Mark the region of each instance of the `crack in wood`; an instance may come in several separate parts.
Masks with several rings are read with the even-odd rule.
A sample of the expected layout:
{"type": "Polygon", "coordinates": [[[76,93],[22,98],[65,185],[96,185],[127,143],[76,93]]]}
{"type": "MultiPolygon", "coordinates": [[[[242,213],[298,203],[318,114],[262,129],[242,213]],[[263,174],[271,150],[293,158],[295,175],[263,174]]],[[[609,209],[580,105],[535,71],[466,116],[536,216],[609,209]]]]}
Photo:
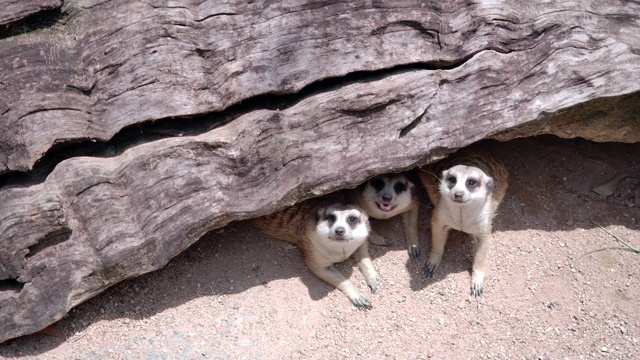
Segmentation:
{"type": "Polygon", "coordinates": [[[33,257],[44,250],[62,243],[68,240],[72,233],[71,228],[63,227],[39,240],[37,243],[29,247],[27,255],[25,256],[27,260],[28,259],[33,257]]]}
{"type": "Polygon", "coordinates": [[[4,280],[0,280],[0,295],[4,292],[14,293],[17,294],[21,292],[24,287],[26,283],[21,282],[16,279],[6,279],[4,280]]]}
{"type": "Polygon", "coordinates": [[[72,111],[81,112],[85,113],[89,115],[93,115],[85,110],[73,108],[63,107],[58,107],[60,108],[55,108],[39,109],[29,112],[20,116],[18,119],[19,120],[23,119],[24,117],[32,115],[38,113],[53,111],[72,111]]]}
{"type": "Polygon", "coordinates": [[[399,99],[392,99],[384,103],[376,105],[371,107],[362,109],[358,109],[340,110],[340,113],[352,117],[362,118],[370,116],[370,115],[384,111],[387,107],[400,101],[399,99]]]}
{"type": "MultiPolygon", "coordinates": [[[[64,15],[60,8],[62,5],[62,0],[57,4],[42,5],[39,10],[30,14],[25,13],[23,17],[0,18],[0,40],[19,35],[38,30],[52,27],[60,23],[64,15]]],[[[25,4],[24,5],[29,6],[29,4],[25,4]]],[[[34,8],[29,11],[35,10],[34,8]]]]}
{"type": "Polygon", "coordinates": [[[403,138],[405,136],[419,124],[424,116],[425,116],[427,112],[431,106],[431,104],[429,104],[422,113],[401,130],[399,134],[399,138],[403,138]]]}
{"type": "Polygon", "coordinates": [[[212,14],[205,16],[204,18],[198,19],[193,20],[199,23],[202,22],[203,22],[211,18],[213,18],[221,16],[235,16],[239,15],[237,13],[227,12],[221,12],[219,13],[212,14]]]}

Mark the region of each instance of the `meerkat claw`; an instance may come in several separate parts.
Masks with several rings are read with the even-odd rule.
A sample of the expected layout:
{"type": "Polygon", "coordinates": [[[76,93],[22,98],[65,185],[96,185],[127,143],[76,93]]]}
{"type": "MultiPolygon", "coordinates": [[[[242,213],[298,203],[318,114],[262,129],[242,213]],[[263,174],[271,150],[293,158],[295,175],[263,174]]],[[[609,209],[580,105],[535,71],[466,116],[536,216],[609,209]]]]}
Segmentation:
{"type": "Polygon", "coordinates": [[[430,263],[428,263],[424,266],[423,271],[424,275],[428,277],[433,278],[436,270],[437,266],[430,263]]]}
{"type": "Polygon", "coordinates": [[[368,310],[372,309],[372,305],[369,301],[369,300],[361,296],[356,298],[351,299],[352,303],[359,309],[364,310],[368,310]]]}
{"type": "Polygon", "coordinates": [[[420,249],[416,246],[410,246],[408,250],[408,251],[410,258],[415,260],[416,259],[420,256],[420,249]]]}
{"type": "Polygon", "coordinates": [[[375,294],[377,292],[378,288],[378,284],[376,283],[374,284],[370,284],[369,286],[372,294],[375,294]]]}
{"type": "Polygon", "coordinates": [[[474,283],[471,287],[471,292],[470,290],[471,295],[474,295],[474,297],[481,297],[483,292],[483,288],[481,285],[479,286],[475,284],[474,283]]]}

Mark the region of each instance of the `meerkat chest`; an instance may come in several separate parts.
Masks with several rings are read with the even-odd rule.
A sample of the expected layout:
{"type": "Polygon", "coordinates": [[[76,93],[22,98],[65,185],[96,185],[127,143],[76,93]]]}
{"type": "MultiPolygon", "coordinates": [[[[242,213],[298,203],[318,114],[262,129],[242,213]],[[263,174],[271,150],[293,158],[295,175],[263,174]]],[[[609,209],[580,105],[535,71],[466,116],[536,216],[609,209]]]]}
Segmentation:
{"type": "Polygon", "coordinates": [[[348,258],[362,245],[364,241],[339,241],[331,240],[326,237],[319,234],[312,234],[309,238],[309,244],[314,253],[314,257],[318,260],[321,260],[329,265],[346,260],[348,258]]]}
{"type": "Polygon", "coordinates": [[[438,215],[441,222],[450,228],[472,234],[484,233],[490,230],[491,224],[492,212],[490,202],[479,204],[459,204],[447,202],[442,202],[438,209],[438,215]]]}

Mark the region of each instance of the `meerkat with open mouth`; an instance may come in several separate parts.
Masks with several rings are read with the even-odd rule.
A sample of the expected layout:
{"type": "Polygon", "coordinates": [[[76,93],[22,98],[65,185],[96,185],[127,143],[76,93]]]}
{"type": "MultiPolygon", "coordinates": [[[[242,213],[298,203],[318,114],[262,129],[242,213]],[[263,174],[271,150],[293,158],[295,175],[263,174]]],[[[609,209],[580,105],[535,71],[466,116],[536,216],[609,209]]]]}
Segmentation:
{"type": "MultiPolygon", "coordinates": [[[[347,191],[347,199],[363,208],[370,217],[377,219],[388,219],[397,215],[401,215],[408,248],[408,252],[411,258],[417,258],[420,253],[418,233],[418,213],[419,205],[415,194],[416,188],[413,182],[404,174],[382,174],[374,177],[358,187],[347,191]]],[[[368,238],[370,242],[377,245],[388,245],[387,240],[373,230],[368,238]]]]}
{"type": "Polygon", "coordinates": [[[368,244],[367,239],[370,233],[370,226],[367,214],[356,205],[344,205],[329,196],[311,199],[297,204],[278,212],[252,220],[253,224],[262,232],[274,238],[290,242],[296,245],[301,250],[306,264],[311,271],[321,279],[337,288],[357,307],[363,309],[371,309],[372,305],[369,300],[359,293],[355,286],[332,266],[336,263],[341,262],[353,255],[372,293],[376,292],[379,285],[378,276],[369,257],[368,244]]]}
{"type": "Polygon", "coordinates": [[[420,168],[419,177],[435,207],[431,222],[432,239],[430,252],[424,268],[425,275],[432,277],[440,265],[449,229],[455,229],[469,234],[475,239],[471,283],[471,292],[475,297],[482,295],[488,256],[493,239],[492,230],[492,220],[496,214],[496,210],[504,197],[508,186],[508,173],[504,165],[486,153],[463,151],[437,163],[420,168]]]}

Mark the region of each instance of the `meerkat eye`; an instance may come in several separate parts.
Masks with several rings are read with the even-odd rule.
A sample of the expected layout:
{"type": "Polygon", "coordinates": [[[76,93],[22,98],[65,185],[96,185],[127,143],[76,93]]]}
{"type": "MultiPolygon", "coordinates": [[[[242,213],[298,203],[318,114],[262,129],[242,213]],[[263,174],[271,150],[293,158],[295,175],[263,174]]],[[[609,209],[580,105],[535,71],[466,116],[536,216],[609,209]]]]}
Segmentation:
{"type": "Polygon", "coordinates": [[[475,179],[468,179],[467,181],[467,185],[471,188],[475,187],[479,184],[478,183],[475,179]]]}
{"type": "Polygon", "coordinates": [[[328,214],[326,217],[327,221],[331,222],[329,223],[334,223],[336,220],[337,219],[335,215],[333,214],[328,214]]]}
{"type": "Polygon", "coordinates": [[[456,180],[457,181],[455,176],[450,176],[446,178],[446,181],[451,184],[454,185],[456,184],[456,180]]]}
{"type": "Polygon", "coordinates": [[[378,191],[382,190],[384,187],[384,182],[383,180],[378,178],[375,178],[371,180],[371,185],[378,191]]]}
{"type": "Polygon", "coordinates": [[[394,186],[394,188],[395,192],[399,194],[399,193],[403,192],[406,188],[406,185],[402,183],[396,183],[394,186]]]}
{"type": "Polygon", "coordinates": [[[356,224],[358,220],[358,218],[357,217],[352,215],[353,216],[349,216],[348,219],[347,218],[349,224],[356,224]]]}

